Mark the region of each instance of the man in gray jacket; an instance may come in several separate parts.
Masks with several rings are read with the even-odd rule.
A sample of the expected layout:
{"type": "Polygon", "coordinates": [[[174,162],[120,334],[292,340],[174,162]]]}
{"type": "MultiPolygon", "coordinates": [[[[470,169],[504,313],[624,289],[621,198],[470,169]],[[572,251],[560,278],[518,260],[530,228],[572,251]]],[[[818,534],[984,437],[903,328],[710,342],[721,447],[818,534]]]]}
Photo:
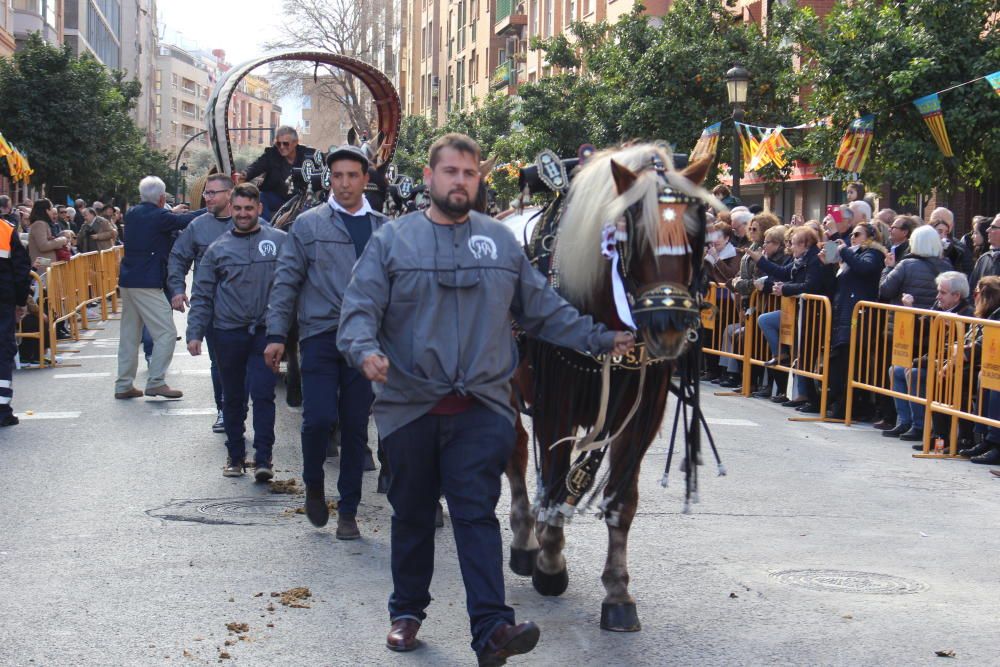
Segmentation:
{"type": "Polygon", "coordinates": [[[331,180],[331,199],[298,217],[291,228],[289,240],[280,253],[267,319],[268,343],[265,353],[269,366],[277,373],[296,304],[300,339],[303,400],[303,421],[301,429],[306,515],[315,526],[324,526],[328,520],[323,466],[330,434],[339,421],[341,436],[337,538],[347,540],[360,538],[355,516],[361,495],[372,392],[370,382],[348,364],[337,350],[336,339],[342,300],[356,262],[372,234],[382,225],[386,217],[372,210],[363,193],[368,182],[368,160],[358,147],[344,146],[327,154],[331,180]]]}
{"type": "Polygon", "coordinates": [[[224,476],[243,476],[246,451],[245,424],[247,409],[247,386],[253,402],[254,454],[255,479],[264,483],[273,477],[272,454],[274,439],[276,376],[265,366],[263,354],[266,341],[264,322],[278,254],[286,240],[287,234],[260,223],[261,204],[259,190],[251,184],[242,184],[234,189],[232,206],[234,229],[224,233],[208,247],[196,271],[186,337],[189,352],[194,356],[201,355],[202,342],[211,331],[222,381],[228,456],[223,472],[224,476]]]}
{"type": "MultiPolygon", "coordinates": [[[[198,266],[208,247],[225,232],[233,228],[231,205],[232,180],[227,174],[214,174],[207,178],[203,194],[208,211],[192,221],[174,242],[168,261],[167,291],[173,309],[182,313],[189,302],[186,292],[186,277],[192,266],[198,266]]],[[[211,364],[211,376],[217,413],[217,418],[212,428],[213,432],[220,433],[225,432],[223,414],[222,384],[214,353],[215,345],[210,327],[205,340],[211,364]]]]}
{"type": "Polygon", "coordinates": [[[535,623],[515,624],[513,609],[505,604],[501,537],[495,509],[502,488],[500,479],[515,442],[514,411],[510,403],[510,380],[518,361],[511,325],[511,314],[529,334],[560,345],[595,354],[627,352],[634,344],[631,333],[609,331],[565,302],[530,264],[513,234],[493,218],[470,212],[479,186],[479,147],[470,137],[449,133],[433,144],[424,177],[433,203],[427,211],[405,216],[376,232],[358,263],[344,299],[338,341],[342,353],[371,380],[380,384],[373,411],[392,474],[388,498],[392,506],[391,565],[394,589],[389,601],[391,626],[386,645],[397,652],[417,648],[416,635],[431,599],[429,589],[433,572],[435,511],[441,492],[448,502],[471,621],[472,644],[481,665],[500,665],[507,657],[533,650],[540,633],[535,623]]]}

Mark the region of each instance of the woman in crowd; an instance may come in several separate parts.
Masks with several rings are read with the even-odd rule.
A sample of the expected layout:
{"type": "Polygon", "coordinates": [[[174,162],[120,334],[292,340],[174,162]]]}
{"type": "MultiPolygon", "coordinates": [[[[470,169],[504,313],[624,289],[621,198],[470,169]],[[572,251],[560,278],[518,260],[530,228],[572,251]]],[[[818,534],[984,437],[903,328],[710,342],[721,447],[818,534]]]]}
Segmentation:
{"type": "MultiPolygon", "coordinates": [[[[959,271],[944,271],[936,277],[937,297],[930,310],[951,313],[964,316],[971,316],[973,312],[968,300],[969,294],[969,286],[967,277],[959,271]]],[[[924,425],[924,405],[899,398],[894,398],[897,417],[895,427],[882,432],[884,437],[898,437],[902,440],[911,441],[922,441],[924,425]]],[[[920,397],[924,396],[926,385],[927,354],[923,354],[913,360],[911,367],[891,366],[892,390],[920,397]]],[[[929,340],[930,318],[920,318],[917,323],[922,335],[914,334],[914,340],[929,340]]],[[[902,305],[911,307],[913,303],[913,295],[905,294],[902,299],[902,305]]],[[[913,447],[922,450],[922,443],[913,447]]],[[[917,355],[922,351],[916,350],[917,355]]]]}
{"type": "MultiPolygon", "coordinates": [[[[986,276],[979,280],[976,293],[975,317],[1000,322],[1000,276],[986,276]]],[[[1000,428],[977,424],[974,429],[982,438],[980,445],[958,452],[964,456],[969,456],[974,463],[994,465],[1000,464],[1000,428]]],[[[983,327],[974,325],[969,328],[966,339],[966,360],[971,356],[975,365],[981,364],[983,351],[983,327]]],[[[1000,420],[1000,392],[983,388],[980,414],[994,420],[1000,420]]],[[[937,420],[935,420],[935,431],[938,431],[937,420]]]]}
{"type": "Polygon", "coordinates": [[[989,251],[988,232],[988,228],[992,222],[993,218],[986,216],[975,216],[972,225],[970,232],[963,236],[961,240],[971,254],[973,265],[983,253],[989,251]]]}
{"type": "Polygon", "coordinates": [[[909,253],[906,258],[897,263],[892,253],[887,253],[879,287],[879,300],[901,306],[904,293],[913,296],[912,307],[927,309],[931,307],[937,297],[936,277],[942,272],[952,270],[952,266],[942,258],[942,244],[938,234],[931,226],[922,226],[914,230],[909,240],[909,253]]]}
{"type": "MultiPolygon", "coordinates": [[[[887,251],[876,239],[876,231],[873,225],[866,222],[857,224],[852,231],[849,245],[842,240],[836,241],[840,265],[837,275],[836,291],[832,305],[831,345],[829,363],[829,389],[831,400],[828,417],[839,419],[844,417],[844,399],[846,395],[852,318],[855,305],[860,301],[876,301],[878,297],[878,287],[887,251]]],[[[826,263],[825,253],[819,253],[820,261],[826,263]]]]}
{"type": "Polygon", "coordinates": [[[32,264],[40,257],[52,261],[57,261],[57,250],[66,249],[70,240],[63,236],[56,236],[52,234],[51,226],[56,210],[48,199],[39,199],[33,203],[29,219],[29,241],[28,245],[29,253],[32,264]]]}
{"type": "Polygon", "coordinates": [[[727,283],[736,276],[740,266],[740,259],[732,242],[732,228],[729,224],[717,221],[709,231],[705,257],[707,274],[711,282],[727,283]]]}

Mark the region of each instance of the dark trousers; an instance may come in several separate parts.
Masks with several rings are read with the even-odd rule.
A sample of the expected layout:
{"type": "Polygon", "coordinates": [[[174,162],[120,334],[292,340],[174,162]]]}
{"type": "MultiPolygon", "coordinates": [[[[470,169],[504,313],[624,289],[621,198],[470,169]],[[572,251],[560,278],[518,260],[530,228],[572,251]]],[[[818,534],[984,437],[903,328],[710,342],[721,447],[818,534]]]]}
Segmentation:
{"type": "Polygon", "coordinates": [[[223,387],[223,413],[229,456],[235,462],[243,461],[246,454],[245,423],[247,412],[247,392],[252,399],[255,460],[255,464],[271,464],[274,440],[276,375],[265,365],[263,354],[266,343],[266,330],[262,326],[253,332],[243,329],[229,330],[213,329],[213,339],[217,345],[216,356],[223,387]]]}
{"type": "Polygon", "coordinates": [[[495,510],[501,491],[501,477],[515,442],[514,428],[506,418],[478,404],[474,409],[452,416],[426,415],[382,438],[392,477],[387,497],[393,508],[391,540],[391,566],[394,589],[389,601],[390,620],[409,616],[423,621],[431,597],[429,590],[434,566],[435,511],[442,492],[447,501],[466,593],[474,650],[479,653],[498,624],[514,622],[514,612],[505,602],[501,535],[495,510]]]}
{"type": "Polygon", "coordinates": [[[214,332],[213,328],[209,328],[205,334],[205,341],[209,358],[211,362],[210,371],[212,381],[215,404],[217,410],[223,410],[223,397],[221,373],[216,362],[214,332]]]}
{"type": "Polygon", "coordinates": [[[13,395],[12,378],[14,367],[14,359],[18,349],[15,338],[16,324],[16,305],[3,303],[0,307],[0,418],[4,418],[13,414],[11,403],[13,395]]]}
{"type": "Polygon", "coordinates": [[[336,331],[329,331],[306,338],[300,342],[300,355],[303,401],[303,419],[301,429],[301,438],[303,458],[303,480],[307,486],[323,487],[327,444],[335,427],[339,421],[341,433],[338,512],[346,516],[354,516],[360,501],[368,432],[368,421],[373,395],[370,382],[356,370],[349,366],[336,347],[336,331]]]}

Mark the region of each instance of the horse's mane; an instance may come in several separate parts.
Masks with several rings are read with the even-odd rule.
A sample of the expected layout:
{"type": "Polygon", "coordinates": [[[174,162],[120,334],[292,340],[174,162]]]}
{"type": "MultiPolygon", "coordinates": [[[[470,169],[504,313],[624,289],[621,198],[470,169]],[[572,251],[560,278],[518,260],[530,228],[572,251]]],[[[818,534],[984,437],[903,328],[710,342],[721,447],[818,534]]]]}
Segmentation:
{"type": "MultiPolygon", "coordinates": [[[[659,215],[658,196],[661,183],[658,171],[647,169],[655,156],[666,166],[666,178],[671,188],[721,207],[720,203],[702,188],[692,183],[674,169],[672,155],[656,144],[645,143],[607,149],[594,154],[574,177],[559,227],[556,259],[559,272],[560,291],[565,298],[578,307],[583,307],[591,303],[606,280],[610,264],[601,254],[601,233],[604,226],[617,220],[634,204],[640,203],[641,213],[634,227],[640,234],[639,243],[656,245],[659,233],[659,215]],[[636,183],[619,197],[611,170],[611,159],[638,175],[636,183]]],[[[685,223],[693,234],[692,224],[697,224],[693,216],[686,216],[685,223]]]]}

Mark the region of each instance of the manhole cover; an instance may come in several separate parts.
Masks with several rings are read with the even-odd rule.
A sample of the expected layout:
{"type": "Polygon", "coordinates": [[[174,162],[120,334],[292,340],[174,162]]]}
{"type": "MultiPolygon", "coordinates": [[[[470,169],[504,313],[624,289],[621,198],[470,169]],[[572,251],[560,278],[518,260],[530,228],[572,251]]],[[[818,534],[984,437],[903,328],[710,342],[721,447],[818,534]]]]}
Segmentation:
{"type": "Polygon", "coordinates": [[[265,523],[277,523],[292,514],[299,505],[293,498],[269,497],[246,497],[244,498],[209,499],[176,500],[164,506],[146,511],[149,516],[166,520],[195,522],[210,524],[241,525],[257,525],[265,523]]]}
{"type": "Polygon", "coordinates": [[[807,569],[772,572],[771,576],[783,583],[816,591],[858,593],[885,595],[899,595],[923,592],[928,588],[925,584],[915,581],[895,576],[876,573],[832,570],[815,570],[807,569]]]}

